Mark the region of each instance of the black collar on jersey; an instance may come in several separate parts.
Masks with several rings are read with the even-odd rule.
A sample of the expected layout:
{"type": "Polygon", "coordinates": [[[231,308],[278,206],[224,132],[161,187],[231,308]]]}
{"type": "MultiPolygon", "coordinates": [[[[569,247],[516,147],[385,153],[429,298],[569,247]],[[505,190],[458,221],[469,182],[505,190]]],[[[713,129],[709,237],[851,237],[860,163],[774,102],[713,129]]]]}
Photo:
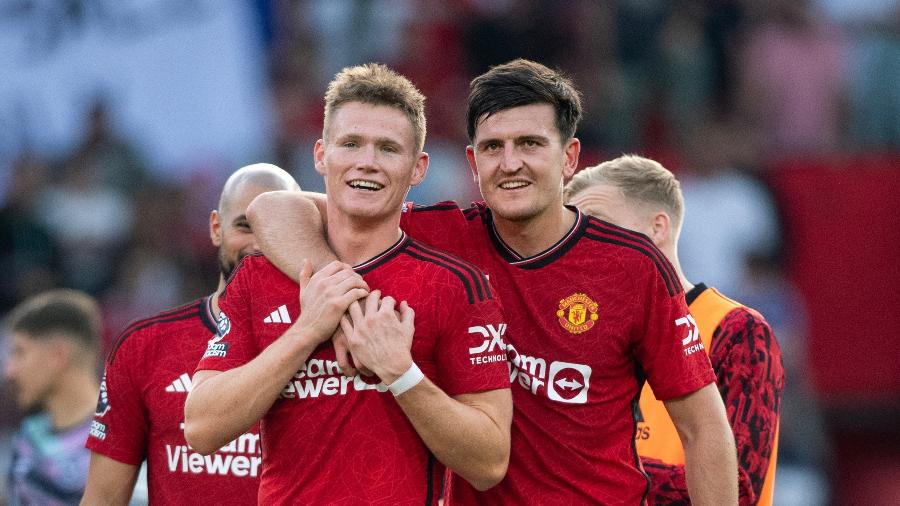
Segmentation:
{"type": "Polygon", "coordinates": [[[209,295],[200,300],[200,316],[201,320],[204,324],[213,334],[217,333],[216,317],[214,314],[212,306],[212,295],[209,295]]]}
{"type": "MultiPolygon", "coordinates": [[[[546,266],[562,256],[576,244],[584,232],[588,221],[576,207],[567,205],[566,208],[576,213],[576,220],[568,232],[554,244],[545,250],[535,255],[528,257],[523,257],[506,244],[500,236],[495,227],[492,214],[488,215],[486,221],[490,238],[499,254],[509,263],[522,269],[536,269],[546,266]]],[[[490,208],[487,213],[491,213],[490,208]]]]}
{"type": "Polygon", "coordinates": [[[687,305],[691,305],[708,287],[702,282],[697,284],[689,291],[685,294],[685,298],[687,305]]]}
{"type": "Polygon", "coordinates": [[[393,258],[403,250],[410,244],[411,240],[405,233],[401,231],[401,235],[397,242],[381,253],[353,267],[357,274],[364,275],[393,258]]]}

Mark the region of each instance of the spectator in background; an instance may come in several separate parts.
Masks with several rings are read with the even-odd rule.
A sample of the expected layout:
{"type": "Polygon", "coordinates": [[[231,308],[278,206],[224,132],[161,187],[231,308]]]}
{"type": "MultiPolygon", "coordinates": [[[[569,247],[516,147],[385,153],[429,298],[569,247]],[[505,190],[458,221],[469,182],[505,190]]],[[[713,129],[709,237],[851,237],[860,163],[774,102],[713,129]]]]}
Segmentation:
{"type": "Polygon", "coordinates": [[[751,121],[762,136],[762,147],[768,156],[791,154],[815,154],[835,150],[840,146],[841,128],[846,98],[845,66],[845,46],[837,27],[827,24],[812,7],[810,0],[776,0],[770,3],[761,3],[756,7],[761,18],[749,29],[742,59],[742,101],[751,121]]]}
{"type": "Polygon", "coordinates": [[[741,280],[744,274],[745,260],[749,254],[768,255],[778,248],[780,240],[780,226],[773,199],[768,189],[755,178],[738,168],[755,165],[754,140],[743,131],[726,121],[707,120],[686,134],[685,164],[679,177],[684,197],[691,205],[681,233],[680,254],[683,270],[689,278],[701,278],[716,286],[725,293],[740,295],[741,280]]]}
{"type": "MultiPolygon", "coordinates": [[[[702,283],[692,284],[681,270],[677,253],[678,241],[685,203],[678,182],[672,174],[657,162],[637,156],[624,156],[578,172],[566,186],[567,201],[587,213],[615,224],[646,234],[671,262],[685,291],[691,314],[696,321],[701,345],[709,355],[735,437],[739,462],[740,505],[772,505],[778,442],[779,418],[784,379],[780,348],[768,323],[758,312],[725,297],[715,289],[702,283]]],[[[649,385],[645,384],[640,399],[640,414],[636,437],[637,450],[651,479],[650,504],[686,503],[690,501],[684,470],[684,453],[676,431],[662,405],[655,397],[649,385]]]]}
{"type": "Polygon", "coordinates": [[[38,504],[42,505],[77,504],[83,492],[90,453],[82,446],[90,430],[99,388],[96,371],[101,329],[100,309],[91,297],[76,291],[59,289],[48,291],[30,298],[15,308],[8,319],[11,330],[12,351],[5,370],[5,376],[15,387],[19,407],[28,414],[12,442],[13,453],[8,488],[12,504],[38,504]]]}
{"type": "Polygon", "coordinates": [[[131,202],[125,194],[103,180],[99,165],[90,156],[82,155],[72,159],[65,168],[63,177],[59,181],[43,191],[37,203],[41,222],[61,245],[63,264],[63,284],[97,294],[109,284],[112,271],[109,267],[125,241],[132,225],[133,216],[131,202]]]}
{"type": "Polygon", "coordinates": [[[116,134],[112,124],[107,103],[103,98],[97,98],[90,107],[86,123],[86,134],[81,144],[74,152],[73,161],[82,158],[95,167],[99,181],[117,191],[129,196],[136,195],[146,181],[147,177],[144,163],[136,148],[116,134]]]}
{"type": "Polygon", "coordinates": [[[49,168],[45,162],[34,155],[24,154],[14,164],[6,201],[0,212],[0,265],[4,266],[5,273],[0,278],[0,314],[4,314],[17,303],[42,290],[51,288],[57,284],[59,267],[61,262],[59,245],[50,232],[38,219],[36,203],[49,178],[49,168]]]}

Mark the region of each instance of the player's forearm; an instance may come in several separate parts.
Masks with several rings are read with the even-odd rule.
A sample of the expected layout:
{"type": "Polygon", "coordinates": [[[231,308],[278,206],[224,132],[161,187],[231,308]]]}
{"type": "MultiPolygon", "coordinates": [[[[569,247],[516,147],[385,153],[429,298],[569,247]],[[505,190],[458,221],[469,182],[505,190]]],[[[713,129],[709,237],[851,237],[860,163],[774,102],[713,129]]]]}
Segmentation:
{"type": "MultiPolygon", "coordinates": [[[[252,360],[242,366],[213,375],[194,385],[185,405],[185,437],[188,443],[200,453],[211,454],[246,431],[264,416],[293,375],[298,371],[315,348],[317,342],[309,338],[295,325],[252,360]]],[[[205,372],[200,370],[198,376],[205,372]]]]}
{"type": "Polygon", "coordinates": [[[713,415],[705,426],[689,435],[682,434],[682,441],[685,452],[685,469],[687,485],[692,504],[699,506],[733,505],[738,504],[738,476],[736,452],[733,435],[724,416],[713,415]]]}
{"type": "Polygon", "coordinates": [[[308,192],[278,191],[264,193],[256,197],[248,208],[246,213],[255,237],[263,253],[282,272],[294,279],[301,270],[303,258],[311,259],[315,271],[336,258],[325,238],[325,195],[308,192]]]}
{"type": "Polygon", "coordinates": [[[139,466],[122,463],[98,453],[92,451],[88,475],[83,496],[80,503],[83,506],[126,506],[130,501],[139,469],[139,466]]]}
{"type": "Polygon", "coordinates": [[[450,397],[426,378],[420,384],[395,398],[422,439],[435,456],[450,469],[462,477],[478,490],[485,490],[499,483],[506,474],[510,451],[510,427],[512,415],[512,400],[508,388],[458,397],[463,401],[450,397]]]}

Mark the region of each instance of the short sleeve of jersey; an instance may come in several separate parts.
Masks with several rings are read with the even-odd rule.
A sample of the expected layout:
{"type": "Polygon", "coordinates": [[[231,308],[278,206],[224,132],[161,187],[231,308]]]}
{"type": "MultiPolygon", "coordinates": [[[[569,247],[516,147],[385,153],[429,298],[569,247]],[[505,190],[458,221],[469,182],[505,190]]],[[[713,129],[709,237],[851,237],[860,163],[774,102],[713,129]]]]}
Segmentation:
{"type": "Polygon", "coordinates": [[[245,257],[236,270],[218,300],[220,312],[217,324],[217,332],[215,337],[209,341],[207,348],[196,369],[224,371],[239,367],[254,358],[259,352],[253,339],[251,309],[254,272],[253,257],[245,257]]]}
{"type": "Polygon", "coordinates": [[[450,253],[462,258],[466,258],[466,246],[465,239],[468,235],[468,222],[464,213],[455,202],[446,201],[428,206],[422,206],[409,202],[404,204],[400,223],[401,229],[414,239],[431,246],[450,253]]]}
{"type": "Polygon", "coordinates": [[[646,326],[635,347],[637,357],[657,398],[663,401],[689,394],[714,381],[715,377],[699,336],[699,330],[685,303],[684,294],[673,277],[668,284],[663,272],[657,269],[649,269],[650,273],[645,289],[645,318],[646,326]]]}
{"type": "Polygon", "coordinates": [[[478,292],[474,293],[474,303],[466,301],[467,294],[462,293],[445,304],[446,313],[445,330],[437,344],[438,382],[449,396],[510,387],[510,374],[506,353],[506,321],[498,299],[486,295],[494,293],[486,278],[479,272],[485,291],[485,298],[478,301],[478,292]]]}
{"type": "Polygon", "coordinates": [[[131,376],[141,359],[139,351],[130,345],[135,341],[134,337],[130,341],[126,341],[112,354],[107,362],[100,388],[97,408],[85,446],[93,451],[129,465],[140,465],[146,455],[146,445],[148,430],[148,419],[143,407],[140,390],[134,385],[131,376]]]}

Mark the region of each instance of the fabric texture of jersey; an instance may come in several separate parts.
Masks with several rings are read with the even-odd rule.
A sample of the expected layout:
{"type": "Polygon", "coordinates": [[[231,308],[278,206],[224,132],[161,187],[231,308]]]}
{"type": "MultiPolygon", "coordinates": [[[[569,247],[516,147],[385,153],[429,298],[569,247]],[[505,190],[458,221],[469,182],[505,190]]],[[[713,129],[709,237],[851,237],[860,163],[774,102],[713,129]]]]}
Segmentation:
{"type": "Polygon", "coordinates": [[[107,359],[97,410],[86,445],[91,450],[126,464],[137,465],[147,459],[149,501],[161,504],[192,504],[200,498],[211,504],[251,504],[256,502],[261,462],[258,428],[254,428],[212,455],[203,456],[188,446],[184,437],[184,403],[192,386],[191,376],[216,328],[207,297],[131,324],[121,333],[107,359]]]}
{"type": "MultiPolygon", "coordinates": [[[[259,499],[260,504],[437,504],[444,467],[430,453],[386,387],[376,378],[342,377],[330,341],[319,346],[286,386],[262,420],[263,471],[259,499]]],[[[450,396],[510,387],[509,368],[494,338],[505,334],[506,325],[500,307],[486,278],[472,265],[403,236],[392,248],[355,268],[368,284],[400,302],[406,300],[415,312],[415,333],[411,350],[414,361],[430,380],[450,396]]],[[[220,339],[211,343],[197,370],[228,370],[248,362],[283,334],[299,316],[299,286],[260,255],[245,257],[221,296],[220,339]]]]}
{"type": "MultiPolygon", "coordinates": [[[[715,289],[698,283],[687,295],[690,310],[698,325],[701,340],[708,353],[717,378],[717,384],[725,404],[729,421],[735,434],[739,465],[740,505],[771,505],[777,456],[777,438],[781,398],[784,386],[784,373],[780,349],[770,326],[759,313],[725,297],[715,289]]],[[[642,418],[637,435],[637,449],[652,480],[650,504],[673,504],[689,501],[684,470],[684,453],[676,431],[662,403],[656,400],[649,385],[642,390],[640,405],[642,418]]]]}
{"type": "Polygon", "coordinates": [[[8,479],[9,500],[11,505],[77,505],[83,495],[90,457],[90,453],[84,449],[84,441],[90,428],[90,420],[65,431],[58,431],[54,429],[49,415],[42,413],[25,418],[11,442],[12,456],[8,479]]]}
{"type": "Polygon", "coordinates": [[[451,504],[638,504],[643,500],[649,484],[634,448],[637,400],[645,377],[666,400],[696,391],[714,380],[707,356],[700,349],[675,271],[647,237],[578,213],[573,228],[561,240],[539,255],[524,259],[503,242],[494,228],[490,210],[481,202],[463,211],[452,202],[428,207],[405,206],[400,225],[413,237],[457,254],[481,267],[495,284],[506,309],[510,328],[507,353],[512,366],[514,410],[511,458],[506,479],[486,492],[478,492],[458,478],[450,478],[448,499],[451,504]]]}

